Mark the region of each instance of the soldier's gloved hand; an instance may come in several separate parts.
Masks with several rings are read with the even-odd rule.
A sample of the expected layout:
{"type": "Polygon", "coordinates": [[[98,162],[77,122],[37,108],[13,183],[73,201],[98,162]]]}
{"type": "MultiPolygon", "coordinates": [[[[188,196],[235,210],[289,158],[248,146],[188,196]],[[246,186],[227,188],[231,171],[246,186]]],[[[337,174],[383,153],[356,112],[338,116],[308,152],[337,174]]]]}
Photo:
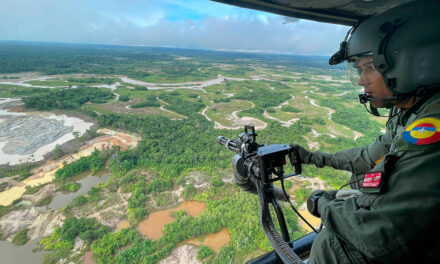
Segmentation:
{"type": "Polygon", "coordinates": [[[323,211],[327,205],[330,201],[335,199],[337,191],[336,190],[328,191],[320,190],[316,190],[308,197],[307,202],[307,208],[309,212],[313,215],[317,217],[321,217],[323,211]]]}
{"type": "Polygon", "coordinates": [[[289,155],[289,158],[292,165],[293,166],[295,166],[298,162],[302,164],[314,164],[316,167],[321,168],[327,165],[328,166],[332,166],[331,161],[331,154],[317,151],[313,152],[307,150],[303,147],[297,144],[290,144],[290,146],[296,151],[292,151],[289,155]]]}
{"type": "Polygon", "coordinates": [[[300,145],[291,143],[290,145],[294,150],[289,154],[289,158],[292,166],[294,166],[298,164],[310,164],[311,157],[312,153],[301,146],[300,145]]]}

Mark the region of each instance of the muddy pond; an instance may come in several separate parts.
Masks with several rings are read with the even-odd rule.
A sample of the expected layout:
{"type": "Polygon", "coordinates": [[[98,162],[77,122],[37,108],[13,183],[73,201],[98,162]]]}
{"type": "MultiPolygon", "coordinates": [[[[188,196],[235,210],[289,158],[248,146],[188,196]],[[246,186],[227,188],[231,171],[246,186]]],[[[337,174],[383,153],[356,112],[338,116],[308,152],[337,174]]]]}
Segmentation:
{"type": "Polygon", "coordinates": [[[138,229],[141,234],[147,237],[152,240],[158,240],[162,235],[162,230],[164,226],[175,220],[170,215],[171,212],[183,210],[188,214],[194,217],[201,214],[205,210],[206,206],[204,202],[194,201],[186,201],[181,204],[176,208],[168,209],[155,212],[150,214],[147,219],[139,223],[138,229]]]}
{"type": "MultiPolygon", "coordinates": [[[[186,211],[190,215],[194,217],[200,215],[206,209],[206,205],[204,202],[194,201],[185,201],[176,208],[168,209],[155,212],[150,214],[148,218],[140,223],[138,227],[139,232],[150,239],[155,240],[159,239],[162,235],[162,230],[165,225],[175,220],[170,215],[171,212],[182,210],[186,211]]],[[[196,238],[189,239],[180,243],[181,244],[192,244],[198,246],[203,245],[207,246],[217,253],[221,247],[229,243],[230,239],[230,234],[228,229],[224,228],[216,233],[203,236],[196,238]]]]}

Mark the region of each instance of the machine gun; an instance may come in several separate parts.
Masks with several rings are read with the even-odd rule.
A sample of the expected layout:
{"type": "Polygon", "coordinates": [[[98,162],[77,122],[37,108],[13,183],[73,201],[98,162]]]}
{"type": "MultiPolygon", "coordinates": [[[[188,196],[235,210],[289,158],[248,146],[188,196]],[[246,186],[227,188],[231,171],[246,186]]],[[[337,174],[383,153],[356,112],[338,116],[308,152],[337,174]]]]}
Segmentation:
{"type": "Polygon", "coordinates": [[[238,140],[232,140],[221,136],[217,137],[217,142],[228,149],[237,153],[234,157],[232,162],[236,184],[246,191],[258,194],[260,207],[260,221],[264,231],[275,251],[262,256],[247,263],[249,264],[274,263],[304,263],[301,259],[307,257],[310,251],[311,245],[316,236],[316,232],[308,235],[293,242],[290,239],[283,212],[277,200],[288,201],[296,213],[308,224],[306,220],[298,213],[291,203],[284,187],[284,179],[301,174],[301,164],[298,158],[299,156],[295,149],[285,144],[275,144],[265,146],[256,142],[256,135],[254,126],[244,126],[244,133],[240,133],[238,140]],[[296,159],[293,163],[295,166],[295,172],[285,175],[283,167],[286,163],[286,155],[292,156],[291,152],[294,152],[296,159]],[[269,208],[269,203],[273,206],[279,225],[281,232],[281,236],[275,226],[269,208]],[[282,190],[273,186],[274,181],[280,181],[282,186],[282,190]]]}

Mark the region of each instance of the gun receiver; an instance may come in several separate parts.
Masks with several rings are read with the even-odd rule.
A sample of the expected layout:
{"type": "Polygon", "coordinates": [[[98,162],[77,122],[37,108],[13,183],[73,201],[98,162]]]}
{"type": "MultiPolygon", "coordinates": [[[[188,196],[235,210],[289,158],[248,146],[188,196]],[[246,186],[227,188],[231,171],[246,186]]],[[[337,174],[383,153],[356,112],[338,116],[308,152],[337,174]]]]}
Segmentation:
{"type": "MultiPolygon", "coordinates": [[[[232,140],[222,136],[217,136],[217,142],[228,149],[237,153],[233,160],[233,167],[235,172],[240,172],[241,175],[247,177],[252,176],[259,177],[260,163],[262,162],[268,170],[267,173],[270,178],[265,180],[272,182],[301,174],[302,170],[300,162],[295,162],[295,172],[290,174],[284,175],[283,167],[286,163],[286,159],[285,156],[296,150],[285,144],[274,144],[266,146],[257,143],[255,129],[253,126],[244,126],[244,133],[240,133],[238,140],[232,140]],[[276,178],[272,178],[272,174],[279,176],[276,178]],[[243,171],[244,167],[248,170],[243,171]]],[[[295,156],[300,157],[297,153],[295,156]]]]}
{"type": "MultiPolygon", "coordinates": [[[[295,166],[295,172],[284,176],[284,170],[283,168],[286,163],[286,156],[297,150],[285,144],[275,144],[265,146],[256,142],[256,135],[254,126],[244,126],[244,133],[240,133],[238,140],[232,140],[221,136],[217,137],[217,142],[228,149],[237,153],[233,159],[234,179],[236,184],[246,191],[253,193],[258,194],[260,205],[260,221],[264,231],[280,259],[285,263],[303,263],[296,253],[292,250],[293,244],[289,236],[283,212],[277,200],[289,201],[287,194],[284,190],[274,187],[273,182],[279,180],[284,187],[283,180],[301,173],[301,164],[298,159],[294,162],[295,166]],[[269,202],[273,207],[277,217],[282,236],[278,232],[273,223],[272,217],[269,208],[269,202]]],[[[294,157],[299,157],[298,153],[295,153],[294,157]]]]}

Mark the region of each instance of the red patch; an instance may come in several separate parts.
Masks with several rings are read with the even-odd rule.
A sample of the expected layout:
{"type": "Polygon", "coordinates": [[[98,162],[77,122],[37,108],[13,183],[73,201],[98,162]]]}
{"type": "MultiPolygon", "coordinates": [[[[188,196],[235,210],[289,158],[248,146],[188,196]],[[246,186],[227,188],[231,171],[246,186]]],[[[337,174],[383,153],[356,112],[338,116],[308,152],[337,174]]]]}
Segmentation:
{"type": "Polygon", "coordinates": [[[364,178],[362,185],[363,188],[378,188],[380,185],[382,178],[382,172],[374,172],[372,173],[367,173],[364,178]]]}

